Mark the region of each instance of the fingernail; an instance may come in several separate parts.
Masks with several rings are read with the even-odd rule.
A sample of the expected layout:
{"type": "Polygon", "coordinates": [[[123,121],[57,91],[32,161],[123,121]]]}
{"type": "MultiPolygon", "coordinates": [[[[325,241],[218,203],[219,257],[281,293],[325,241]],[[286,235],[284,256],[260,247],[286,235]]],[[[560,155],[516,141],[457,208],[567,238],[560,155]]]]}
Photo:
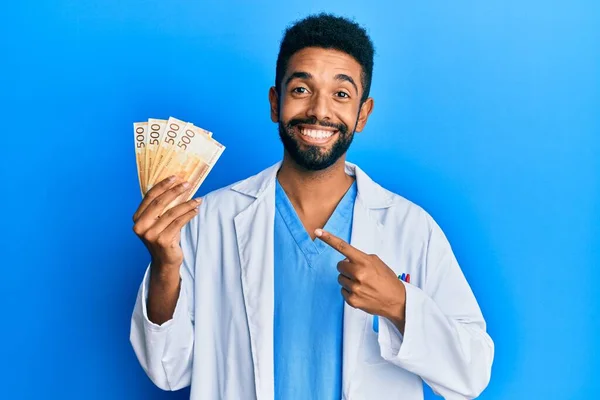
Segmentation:
{"type": "Polygon", "coordinates": [[[196,198],[195,201],[197,204],[200,204],[202,200],[201,198],[196,198]]]}
{"type": "Polygon", "coordinates": [[[173,180],[177,177],[174,175],[173,175],[169,177],[168,180],[170,182],[175,181],[173,180]]]}
{"type": "Polygon", "coordinates": [[[323,230],[321,229],[317,229],[315,230],[315,234],[317,237],[321,237],[323,233],[323,230]]]}
{"type": "Polygon", "coordinates": [[[183,182],[183,187],[185,188],[189,188],[190,186],[189,182],[185,182],[184,184],[183,182]]]}

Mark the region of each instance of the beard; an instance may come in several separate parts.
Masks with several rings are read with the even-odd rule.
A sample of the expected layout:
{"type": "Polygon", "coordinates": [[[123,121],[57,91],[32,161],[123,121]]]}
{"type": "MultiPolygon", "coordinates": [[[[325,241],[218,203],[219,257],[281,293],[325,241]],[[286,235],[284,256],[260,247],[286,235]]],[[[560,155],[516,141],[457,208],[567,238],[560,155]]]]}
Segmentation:
{"type": "Polygon", "coordinates": [[[316,118],[300,119],[293,119],[286,123],[280,120],[278,124],[279,130],[279,135],[286,151],[299,166],[310,171],[318,171],[328,168],[336,162],[346,153],[352,142],[358,119],[357,115],[357,120],[351,132],[345,124],[336,124],[317,120],[316,118]],[[301,145],[295,135],[295,127],[302,124],[309,125],[315,125],[337,129],[338,137],[329,150],[324,152],[321,146],[308,146],[304,144],[301,145]]]}

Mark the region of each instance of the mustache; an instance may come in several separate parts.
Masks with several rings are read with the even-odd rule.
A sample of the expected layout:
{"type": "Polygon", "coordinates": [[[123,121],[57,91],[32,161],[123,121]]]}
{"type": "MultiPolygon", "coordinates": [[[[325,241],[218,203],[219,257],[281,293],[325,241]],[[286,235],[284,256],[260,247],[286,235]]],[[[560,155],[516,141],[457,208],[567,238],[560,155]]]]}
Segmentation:
{"type": "Polygon", "coordinates": [[[299,119],[300,118],[290,120],[287,125],[288,128],[292,128],[298,125],[304,124],[305,125],[317,125],[325,127],[333,128],[339,131],[342,135],[346,134],[348,130],[345,124],[338,124],[330,122],[317,120],[314,116],[313,118],[299,119]]]}

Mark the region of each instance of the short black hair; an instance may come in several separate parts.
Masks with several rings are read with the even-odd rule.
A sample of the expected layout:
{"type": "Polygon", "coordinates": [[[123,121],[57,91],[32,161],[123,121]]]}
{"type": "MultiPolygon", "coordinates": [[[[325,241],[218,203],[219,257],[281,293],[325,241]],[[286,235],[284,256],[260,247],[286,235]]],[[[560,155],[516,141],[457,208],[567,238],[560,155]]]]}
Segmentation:
{"type": "Polygon", "coordinates": [[[284,36],[281,42],[276,68],[275,84],[277,92],[281,94],[282,80],[288,66],[289,59],[297,52],[308,47],[315,47],[339,50],[353,57],[362,67],[361,77],[363,90],[362,103],[368,98],[370,90],[374,60],[374,46],[365,29],[349,19],[325,13],[311,15],[295,23],[286,29],[284,36]]]}

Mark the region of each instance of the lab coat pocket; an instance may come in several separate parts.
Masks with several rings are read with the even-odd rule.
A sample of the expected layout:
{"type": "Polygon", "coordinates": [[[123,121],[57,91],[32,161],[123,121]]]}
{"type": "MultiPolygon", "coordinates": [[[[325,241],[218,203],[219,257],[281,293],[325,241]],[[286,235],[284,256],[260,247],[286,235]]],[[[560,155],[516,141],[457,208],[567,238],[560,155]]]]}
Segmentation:
{"type": "Polygon", "coordinates": [[[369,315],[366,319],[360,352],[360,358],[362,362],[371,365],[386,363],[387,361],[382,358],[380,347],[378,341],[378,333],[373,329],[374,325],[374,315],[369,315]]]}

